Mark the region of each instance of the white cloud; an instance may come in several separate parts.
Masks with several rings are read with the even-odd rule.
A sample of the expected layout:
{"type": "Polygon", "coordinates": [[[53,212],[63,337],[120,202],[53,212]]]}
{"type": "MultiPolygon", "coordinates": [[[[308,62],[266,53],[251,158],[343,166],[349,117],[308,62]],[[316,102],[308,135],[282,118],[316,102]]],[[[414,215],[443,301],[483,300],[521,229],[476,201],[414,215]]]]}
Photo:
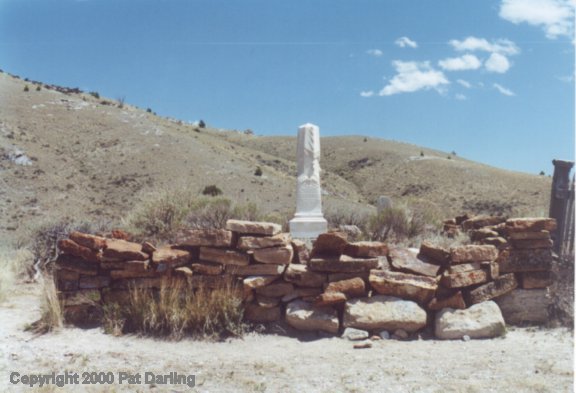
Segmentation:
{"type": "Polygon", "coordinates": [[[371,97],[375,94],[374,93],[373,91],[362,91],[361,93],[360,91],[360,96],[363,97],[371,97]]]}
{"type": "Polygon", "coordinates": [[[439,61],[438,63],[441,68],[448,71],[472,70],[480,68],[482,64],[480,60],[474,55],[467,54],[460,57],[453,58],[449,58],[439,61]]]}
{"type": "Polygon", "coordinates": [[[459,78],[456,82],[462,86],[469,89],[470,88],[472,87],[471,83],[470,83],[467,81],[460,79],[459,78]]]}
{"type": "Polygon", "coordinates": [[[398,38],[395,42],[396,45],[402,48],[407,47],[413,48],[417,48],[418,46],[418,44],[414,41],[404,36],[405,37],[398,38]]]}
{"type": "Polygon", "coordinates": [[[412,62],[394,61],[393,64],[397,73],[379,93],[380,96],[387,96],[400,93],[414,92],[420,90],[425,90],[434,89],[441,92],[442,86],[450,83],[441,71],[436,70],[430,66],[429,62],[412,62]]]}
{"type": "Polygon", "coordinates": [[[506,39],[501,39],[491,42],[483,38],[471,37],[466,37],[463,41],[455,40],[448,41],[449,43],[456,51],[479,51],[494,52],[509,55],[514,55],[519,53],[520,51],[514,42],[506,39]]]}
{"type": "Polygon", "coordinates": [[[493,87],[496,89],[502,94],[508,96],[515,96],[515,93],[508,89],[494,82],[493,87]]]}
{"type": "Polygon", "coordinates": [[[488,60],[485,62],[485,66],[486,70],[490,72],[503,73],[507,72],[510,67],[510,63],[506,56],[498,53],[492,53],[488,60]]]}
{"type": "Polygon", "coordinates": [[[467,100],[467,97],[463,94],[458,93],[458,94],[455,95],[455,99],[457,100],[464,101],[462,100],[467,100]]]}
{"type": "Polygon", "coordinates": [[[380,49],[371,49],[366,52],[367,54],[376,57],[380,57],[384,54],[383,53],[380,49]]]}
{"type": "Polygon", "coordinates": [[[536,26],[542,26],[547,38],[554,39],[560,36],[572,37],[574,30],[574,12],[576,5],[575,0],[503,0],[500,7],[499,16],[504,19],[513,23],[518,24],[524,22],[536,26]]]}

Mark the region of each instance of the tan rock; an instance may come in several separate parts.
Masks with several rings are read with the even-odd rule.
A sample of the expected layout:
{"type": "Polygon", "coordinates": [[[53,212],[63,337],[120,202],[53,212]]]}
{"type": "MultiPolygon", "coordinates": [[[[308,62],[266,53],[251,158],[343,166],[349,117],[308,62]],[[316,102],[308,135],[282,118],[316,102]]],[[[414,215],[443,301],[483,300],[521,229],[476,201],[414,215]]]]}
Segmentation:
{"type": "Polygon", "coordinates": [[[315,298],[320,295],[323,291],[319,288],[307,287],[295,287],[293,292],[283,296],[281,300],[286,303],[299,298],[315,298]]]}
{"type": "Polygon", "coordinates": [[[244,266],[248,265],[250,260],[249,256],[240,252],[232,250],[204,247],[200,247],[200,259],[206,261],[220,263],[224,265],[231,265],[244,266]]]}
{"type": "Polygon", "coordinates": [[[287,266],[282,265],[266,264],[252,264],[246,266],[228,265],[224,266],[225,271],[226,273],[238,276],[268,275],[273,276],[278,276],[282,274],[287,266]]]}
{"type": "Polygon", "coordinates": [[[142,245],[142,252],[143,252],[150,255],[155,251],[158,249],[151,243],[149,242],[143,242],[142,245]]]}
{"type": "Polygon", "coordinates": [[[346,295],[340,292],[336,292],[332,291],[333,292],[325,292],[319,295],[315,298],[314,303],[315,306],[320,307],[332,306],[345,303],[347,299],[346,295]]]}
{"type": "Polygon", "coordinates": [[[307,264],[310,259],[310,254],[307,247],[305,242],[297,239],[293,239],[291,243],[294,251],[294,263],[303,264],[307,264]]]}
{"type": "Polygon", "coordinates": [[[456,310],[449,308],[444,309],[436,314],[435,325],[435,334],[438,338],[445,339],[461,339],[465,336],[472,338],[491,338],[500,336],[505,333],[505,321],[497,304],[490,301],[479,304],[463,310],[456,310]]]}
{"type": "Polygon", "coordinates": [[[510,292],[518,286],[518,284],[515,278],[514,274],[506,274],[497,278],[493,281],[466,292],[465,295],[468,304],[477,304],[494,298],[510,292]]]}
{"type": "Polygon", "coordinates": [[[286,322],[295,329],[309,331],[323,331],[334,334],[338,333],[339,323],[337,313],[333,308],[327,307],[318,307],[301,300],[296,300],[289,303],[286,308],[286,322]]]}
{"type": "Polygon", "coordinates": [[[131,235],[127,232],[123,230],[119,229],[113,229],[111,232],[111,236],[114,240],[115,239],[130,241],[131,237],[131,235]]]}
{"type": "Polygon", "coordinates": [[[539,271],[547,271],[551,270],[552,264],[552,251],[549,249],[512,249],[506,251],[501,258],[498,259],[501,273],[516,272],[539,271]]]}
{"type": "MultiPolygon", "coordinates": [[[[328,274],[328,281],[329,283],[339,281],[355,278],[357,277],[360,278],[366,282],[368,282],[369,275],[369,271],[361,271],[363,272],[347,273],[334,273],[328,274]]],[[[379,266],[377,270],[390,270],[388,269],[381,269],[379,266]]]]}
{"type": "Polygon", "coordinates": [[[525,240],[511,240],[513,247],[521,249],[529,249],[550,248],[554,245],[551,239],[529,239],[525,240]]]}
{"type": "Polygon", "coordinates": [[[499,237],[488,237],[481,240],[481,244],[486,245],[491,245],[496,247],[500,249],[508,247],[509,243],[504,237],[503,237],[497,236],[499,237]]]}
{"type": "Polygon", "coordinates": [[[142,252],[142,246],[141,244],[129,242],[124,240],[116,239],[106,239],[106,247],[103,252],[103,256],[111,260],[139,260],[143,261],[148,259],[149,257],[146,253],[142,252]]]}
{"type": "Polygon", "coordinates": [[[260,307],[269,308],[273,308],[278,306],[280,302],[279,298],[272,297],[268,297],[263,295],[257,294],[256,297],[256,302],[260,307]]]}
{"type": "Polygon", "coordinates": [[[249,321],[259,323],[263,323],[274,322],[280,320],[281,316],[281,311],[279,306],[270,308],[266,307],[262,307],[258,305],[252,304],[245,305],[244,318],[249,321]]]}
{"type": "Polygon", "coordinates": [[[192,277],[194,274],[193,270],[188,267],[184,266],[183,267],[179,267],[174,270],[176,274],[184,277],[192,277]]]}
{"type": "Polygon", "coordinates": [[[285,295],[289,294],[294,291],[294,287],[292,283],[279,282],[273,283],[265,286],[256,288],[256,294],[271,297],[281,297],[285,295]]]}
{"type": "Polygon", "coordinates": [[[326,274],[319,273],[312,271],[307,265],[293,264],[289,264],[284,274],[284,280],[288,282],[294,283],[296,285],[306,287],[320,287],[325,283],[327,278],[326,274]]]}
{"type": "Polygon", "coordinates": [[[196,262],[191,264],[191,270],[195,273],[205,275],[218,275],[222,274],[223,270],[224,270],[222,265],[217,263],[213,263],[200,261],[201,262],[196,262]]]}
{"type": "Polygon", "coordinates": [[[186,230],[180,235],[177,243],[179,246],[188,247],[231,247],[232,245],[233,235],[231,231],[220,229],[213,229],[209,230],[205,229],[199,230],[186,230]]]}
{"type": "Polygon", "coordinates": [[[427,277],[404,273],[387,271],[371,270],[370,272],[369,281],[373,289],[378,293],[384,295],[390,295],[400,298],[413,300],[426,305],[433,297],[438,285],[436,279],[427,277]]]}
{"type": "Polygon", "coordinates": [[[311,253],[311,257],[314,258],[322,256],[339,256],[343,253],[346,246],[348,244],[347,239],[347,235],[343,232],[330,232],[326,233],[320,234],[314,243],[313,248],[311,253]]]}
{"type": "Polygon", "coordinates": [[[382,242],[370,241],[361,241],[359,242],[349,243],[345,246],[344,250],[344,254],[348,255],[352,257],[358,257],[371,258],[380,256],[384,256],[388,255],[388,248],[386,244],[382,242]]]}
{"type": "Polygon", "coordinates": [[[76,243],[81,246],[86,247],[94,251],[99,251],[106,247],[106,238],[102,237],[83,233],[76,231],[70,232],[69,238],[76,243]]]}
{"type": "Polygon", "coordinates": [[[478,229],[469,231],[469,235],[472,241],[479,241],[486,238],[493,237],[497,237],[500,235],[495,231],[491,230],[487,228],[482,228],[478,229]]]}
{"type": "Polygon", "coordinates": [[[400,271],[432,277],[436,277],[440,268],[440,266],[424,262],[420,259],[417,258],[417,254],[406,248],[394,248],[390,250],[389,255],[391,266],[400,271]]]}
{"type": "Polygon", "coordinates": [[[495,261],[490,261],[492,262],[481,262],[481,268],[487,272],[489,280],[493,280],[497,278],[500,274],[499,263],[495,261]]]}
{"type": "Polygon", "coordinates": [[[524,289],[541,289],[549,287],[553,284],[552,275],[548,270],[544,272],[528,272],[520,273],[520,277],[521,287],[524,289]]]}
{"type": "Polygon", "coordinates": [[[390,296],[377,295],[369,298],[356,298],[347,301],[344,312],[343,321],[344,327],[351,327],[371,331],[381,330],[394,331],[398,329],[402,329],[408,332],[414,332],[423,328],[426,326],[427,315],[425,310],[413,301],[405,300],[390,296]]]}
{"type": "Polygon", "coordinates": [[[450,259],[450,255],[449,251],[443,248],[444,247],[437,246],[428,241],[422,241],[420,249],[420,254],[428,258],[428,262],[437,264],[442,266],[448,264],[450,259]]]}
{"type": "Polygon", "coordinates": [[[251,235],[266,235],[271,236],[280,233],[282,229],[281,225],[273,223],[265,222],[258,222],[238,220],[231,219],[226,222],[226,229],[237,233],[251,235]]]}
{"type": "Polygon", "coordinates": [[[82,246],[72,240],[68,239],[60,239],[57,244],[59,249],[62,253],[67,254],[74,256],[79,257],[87,261],[96,263],[100,261],[100,254],[97,252],[87,247],[82,246]]]}
{"type": "Polygon", "coordinates": [[[274,276],[251,276],[243,279],[243,285],[252,289],[255,289],[269,285],[278,279],[278,277],[274,276]]]}
{"type": "Polygon", "coordinates": [[[451,256],[451,260],[452,264],[471,262],[476,262],[491,261],[495,260],[498,256],[498,249],[491,245],[466,245],[462,246],[454,247],[450,249],[451,256]]]}
{"type": "Polygon", "coordinates": [[[509,239],[516,240],[545,240],[550,239],[550,232],[546,230],[539,231],[517,232],[512,232],[508,234],[509,239]]]}
{"type": "Polygon", "coordinates": [[[463,273],[476,270],[481,270],[482,266],[481,262],[472,262],[470,263],[465,263],[454,265],[450,265],[447,270],[449,275],[450,274],[463,273]]]}
{"type": "Polygon", "coordinates": [[[84,259],[80,257],[75,256],[66,254],[60,254],[56,260],[56,265],[58,269],[63,269],[72,271],[86,275],[98,275],[98,265],[92,262],[88,262],[84,259]]]}
{"type": "Polygon", "coordinates": [[[441,279],[441,285],[447,288],[461,288],[479,284],[487,282],[489,277],[487,272],[481,269],[477,270],[468,271],[460,273],[456,273],[450,274],[446,272],[441,279]]]}
{"type": "Polygon", "coordinates": [[[434,297],[428,304],[427,309],[435,311],[438,311],[445,308],[458,309],[465,309],[466,305],[461,291],[458,291],[451,296],[446,298],[438,298],[434,297]]]}
{"type": "Polygon", "coordinates": [[[351,278],[353,279],[344,280],[331,283],[327,285],[325,289],[325,293],[336,292],[345,294],[348,298],[355,297],[361,297],[366,295],[366,286],[364,281],[360,278],[351,278]]]}
{"type": "Polygon", "coordinates": [[[290,234],[286,233],[280,233],[270,237],[265,237],[243,236],[238,239],[237,248],[244,251],[252,249],[257,249],[275,247],[280,247],[290,245],[291,239],[290,234]]]}
{"type": "Polygon", "coordinates": [[[169,247],[161,247],[152,253],[152,262],[155,264],[164,264],[168,265],[172,267],[178,267],[186,264],[190,262],[191,257],[190,252],[183,250],[173,249],[169,247]]]}
{"type": "Polygon", "coordinates": [[[508,233],[517,232],[523,232],[532,231],[537,232],[545,230],[551,232],[557,229],[557,225],[556,220],[552,218],[538,217],[540,218],[516,218],[510,219],[506,221],[506,229],[508,233]]]}
{"type": "Polygon", "coordinates": [[[293,250],[291,245],[278,247],[258,249],[254,250],[254,258],[257,262],[270,264],[285,265],[291,263],[293,256],[293,250]]]}
{"type": "Polygon", "coordinates": [[[500,308],[506,323],[513,325],[522,325],[527,323],[532,324],[544,324],[550,321],[549,307],[552,303],[552,299],[548,294],[546,289],[516,289],[506,294],[498,297],[494,299],[500,308]]]}
{"type": "Polygon", "coordinates": [[[344,260],[337,259],[312,258],[308,265],[312,271],[329,272],[338,272],[345,273],[369,271],[369,270],[377,267],[379,262],[377,258],[344,260]]]}
{"type": "Polygon", "coordinates": [[[478,229],[486,226],[490,226],[499,224],[506,221],[505,217],[498,216],[478,215],[480,216],[475,216],[464,221],[461,224],[464,230],[467,231],[474,229],[478,229]]]}

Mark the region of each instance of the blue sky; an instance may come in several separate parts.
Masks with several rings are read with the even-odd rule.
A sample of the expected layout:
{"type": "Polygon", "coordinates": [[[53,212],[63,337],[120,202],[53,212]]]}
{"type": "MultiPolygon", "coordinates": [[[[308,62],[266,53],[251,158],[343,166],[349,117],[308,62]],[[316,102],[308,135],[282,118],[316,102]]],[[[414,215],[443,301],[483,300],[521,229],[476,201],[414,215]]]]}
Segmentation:
{"type": "Polygon", "coordinates": [[[125,97],[127,103],[154,110],[161,115],[192,121],[202,119],[214,127],[243,130],[249,128],[262,135],[295,135],[298,125],[309,122],[319,125],[322,135],[365,135],[435,148],[498,167],[532,173],[552,173],[552,158],[574,159],[575,105],[574,0],[306,0],[0,0],[0,69],[36,80],[94,91],[112,98],[125,97]]]}

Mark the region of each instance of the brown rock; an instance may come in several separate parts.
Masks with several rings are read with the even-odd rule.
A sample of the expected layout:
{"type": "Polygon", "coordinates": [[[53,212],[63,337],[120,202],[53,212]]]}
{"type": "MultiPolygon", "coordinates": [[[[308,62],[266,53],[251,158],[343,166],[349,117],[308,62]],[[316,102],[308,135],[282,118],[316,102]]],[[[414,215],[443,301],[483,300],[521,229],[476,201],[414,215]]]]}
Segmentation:
{"type": "Polygon", "coordinates": [[[237,248],[244,251],[252,249],[257,249],[275,247],[280,247],[289,245],[291,240],[290,234],[286,233],[280,233],[276,235],[269,237],[262,237],[246,236],[240,237],[238,241],[237,248]]]}
{"type": "Polygon", "coordinates": [[[506,221],[505,217],[498,216],[478,215],[480,216],[475,216],[466,220],[462,222],[462,226],[465,231],[470,231],[468,230],[483,228],[481,227],[496,225],[506,221]]]}
{"type": "Polygon", "coordinates": [[[273,282],[278,279],[276,276],[251,276],[243,279],[243,285],[248,288],[255,289],[269,285],[273,282]]]}
{"type": "Polygon", "coordinates": [[[445,272],[441,279],[441,285],[442,285],[448,288],[461,288],[479,284],[484,283],[488,281],[488,273],[484,270],[475,270],[459,273],[450,274],[445,272]]]}
{"type": "Polygon", "coordinates": [[[515,248],[524,249],[531,249],[548,248],[552,248],[553,244],[552,240],[548,239],[528,239],[526,240],[511,240],[512,244],[515,248]]]}
{"type": "Polygon", "coordinates": [[[56,265],[58,269],[64,269],[76,272],[85,275],[98,275],[98,265],[91,262],[87,262],[86,260],[79,257],[74,256],[66,254],[62,254],[57,257],[56,261],[56,265]]]}
{"type": "MultiPolygon", "coordinates": [[[[364,272],[348,273],[334,273],[328,274],[328,281],[329,283],[355,278],[357,277],[360,278],[366,282],[368,282],[369,275],[369,271],[362,271],[364,272]]],[[[390,270],[388,269],[383,269],[379,267],[378,268],[377,270],[390,270]]]]}
{"type": "Polygon", "coordinates": [[[373,344],[369,341],[365,341],[363,342],[357,343],[353,345],[353,348],[356,349],[366,349],[371,348],[373,344]]]}
{"type": "Polygon", "coordinates": [[[377,258],[365,259],[351,259],[353,260],[328,259],[314,258],[309,261],[308,265],[312,271],[329,272],[340,272],[345,273],[369,271],[369,270],[377,267],[379,262],[377,258]]]}
{"type": "Polygon", "coordinates": [[[296,299],[305,297],[308,298],[315,298],[322,293],[322,289],[318,288],[306,287],[300,288],[294,288],[294,291],[282,297],[282,302],[286,303],[296,299]]]}
{"type": "Polygon", "coordinates": [[[240,289],[241,287],[236,281],[232,279],[232,276],[227,275],[223,274],[225,275],[214,276],[198,275],[194,275],[187,280],[194,287],[202,287],[212,289],[217,289],[231,287],[236,287],[237,284],[240,289]]]}
{"type": "Polygon", "coordinates": [[[263,307],[253,304],[248,304],[245,306],[244,317],[245,319],[252,322],[261,323],[273,322],[278,321],[281,317],[281,312],[280,307],[273,307],[271,308],[263,307]]]}
{"type": "Polygon", "coordinates": [[[377,293],[416,301],[420,303],[428,303],[433,297],[438,285],[436,279],[427,277],[404,273],[387,271],[371,270],[370,272],[369,281],[372,287],[377,293]]]}
{"type": "Polygon", "coordinates": [[[104,261],[100,263],[100,267],[104,270],[119,270],[142,271],[147,271],[149,268],[149,261],[116,261],[110,262],[104,261]]]}
{"type": "Polygon", "coordinates": [[[191,270],[195,273],[206,275],[218,275],[222,274],[223,270],[223,266],[221,264],[206,262],[196,262],[191,265],[191,270]]]}
{"type": "Polygon", "coordinates": [[[428,263],[425,262],[417,258],[416,253],[404,248],[392,248],[389,257],[393,268],[405,272],[427,276],[431,277],[435,277],[438,273],[440,266],[428,263]]]}
{"type": "Polygon", "coordinates": [[[161,275],[152,270],[111,270],[109,273],[111,279],[115,280],[120,279],[134,278],[155,277],[161,275]]]}
{"type": "Polygon", "coordinates": [[[78,287],[81,289],[97,289],[110,286],[110,277],[107,276],[81,275],[79,279],[78,287]]]}
{"type": "Polygon", "coordinates": [[[482,266],[481,262],[474,262],[470,263],[465,263],[454,265],[450,265],[447,270],[449,275],[450,274],[463,273],[475,270],[479,270],[483,267],[482,266]]]}
{"type": "Polygon", "coordinates": [[[197,247],[201,246],[203,247],[207,246],[214,247],[231,247],[233,238],[231,231],[220,229],[212,229],[208,230],[204,229],[202,230],[187,230],[182,233],[178,240],[178,245],[185,247],[197,247]]]}
{"type": "Polygon", "coordinates": [[[451,255],[451,260],[452,264],[471,262],[476,262],[491,261],[495,260],[498,256],[498,249],[491,245],[465,245],[465,246],[452,247],[450,251],[451,255]]]}
{"type": "Polygon", "coordinates": [[[133,288],[137,289],[141,289],[160,288],[165,278],[158,276],[160,277],[148,278],[144,278],[122,279],[113,281],[111,287],[114,289],[129,289],[133,288]]]}
{"type": "Polygon", "coordinates": [[[505,238],[499,236],[497,237],[489,237],[482,239],[481,244],[488,245],[492,245],[498,248],[498,249],[502,249],[508,247],[509,243],[508,242],[505,238]]]}
{"type": "Polygon", "coordinates": [[[501,273],[516,272],[539,271],[547,271],[551,270],[552,264],[552,251],[549,249],[514,249],[510,250],[507,250],[502,257],[498,259],[501,273]]]}
{"type": "Polygon", "coordinates": [[[181,267],[179,267],[174,270],[176,274],[184,277],[191,277],[194,275],[194,271],[190,268],[185,266],[181,267]]]}
{"type": "Polygon", "coordinates": [[[280,303],[280,299],[279,298],[269,297],[258,294],[256,296],[256,302],[260,307],[269,308],[277,307],[280,303]]]}
{"type": "Polygon", "coordinates": [[[475,304],[486,301],[505,294],[515,289],[518,285],[516,280],[513,274],[507,274],[497,278],[493,281],[476,288],[465,293],[468,305],[475,304]]]}
{"type": "Polygon", "coordinates": [[[381,242],[371,241],[359,241],[361,242],[349,243],[344,247],[344,254],[353,257],[360,257],[371,258],[380,256],[384,256],[388,255],[388,248],[386,244],[381,242]]]}
{"type": "Polygon", "coordinates": [[[81,233],[81,232],[74,231],[70,233],[69,238],[76,243],[81,246],[86,247],[94,251],[99,251],[106,247],[106,239],[102,237],[88,234],[81,233]]]}
{"type": "Polygon", "coordinates": [[[75,242],[69,239],[60,239],[57,244],[59,249],[62,253],[67,254],[78,257],[90,262],[99,262],[100,258],[99,253],[89,248],[82,246],[75,242]]]}
{"type": "Polygon", "coordinates": [[[326,274],[323,274],[312,271],[310,269],[307,265],[293,264],[289,264],[284,274],[284,280],[288,282],[294,283],[296,285],[306,287],[319,287],[323,285],[326,281],[326,274]]]}
{"type": "Polygon", "coordinates": [[[293,248],[294,252],[294,263],[303,264],[307,264],[310,259],[310,254],[307,247],[305,242],[297,239],[293,239],[291,244],[293,248]]]}
{"type": "Polygon", "coordinates": [[[314,243],[313,248],[311,253],[311,257],[314,258],[321,256],[339,256],[343,253],[346,246],[348,244],[347,239],[347,235],[343,232],[332,232],[320,234],[314,243]]]}
{"type": "Polygon", "coordinates": [[[508,233],[517,232],[523,232],[532,231],[537,232],[545,230],[551,232],[556,230],[557,224],[555,219],[549,218],[540,217],[538,218],[516,218],[510,219],[506,221],[506,229],[508,233]]]}
{"type": "Polygon", "coordinates": [[[114,303],[122,305],[129,304],[131,297],[130,291],[125,289],[112,289],[106,288],[101,291],[102,300],[104,304],[110,304],[114,303]]]}
{"type": "Polygon", "coordinates": [[[282,265],[264,264],[253,264],[246,266],[228,265],[224,266],[226,273],[238,276],[268,275],[273,276],[277,276],[281,275],[284,271],[286,267],[282,265]]]}
{"type": "Polygon", "coordinates": [[[500,276],[500,272],[499,265],[497,261],[494,261],[490,262],[481,262],[481,268],[487,272],[489,280],[493,280],[500,276]]]}
{"type": "Polygon", "coordinates": [[[518,232],[513,232],[509,233],[508,237],[513,240],[545,240],[550,239],[550,232],[546,230],[545,230],[540,231],[518,232]]]}
{"type": "Polygon", "coordinates": [[[347,299],[346,295],[340,292],[324,292],[314,299],[314,306],[319,307],[332,306],[345,303],[347,299]]]}
{"type": "Polygon", "coordinates": [[[331,283],[327,285],[325,289],[325,293],[333,292],[342,293],[349,297],[358,297],[366,295],[366,286],[364,281],[360,278],[351,278],[353,279],[344,280],[331,283]]]}
{"type": "Polygon", "coordinates": [[[231,219],[226,222],[226,229],[237,233],[251,235],[266,235],[271,236],[280,233],[282,229],[281,225],[273,223],[265,222],[258,222],[238,220],[231,219]]]}
{"type": "Polygon", "coordinates": [[[143,261],[148,259],[149,257],[146,253],[142,252],[142,248],[141,244],[129,242],[124,240],[116,239],[106,239],[106,247],[103,252],[103,256],[111,260],[139,260],[143,261]]]}
{"type": "Polygon", "coordinates": [[[445,308],[460,309],[465,309],[466,305],[461,291],[458,291],[451,296],[446,298],[434,298],[429,302],[427,307],[429,310],[438,311],[445,308]]]}
{"type": "Polygon", "coordinates": [[[78,289],[78,282],[80,275],[80,273],[73,271],[63,269],[55,270],[56,284],[56,288],[60,291],[73,291],[78,289]]]}
{"type": "Polygon", "coordinates": [[[264,263],[272,264],[285,265],[291,263],[293,256],[293,250],[291,245],[286,246],[258,249],[254,250],[254,258],[257,262],[264,263]]]}
{"type": "Polygon", "coordinates": [[[226,265],[232,265],[245,266],[249,264],[250,259],[248,255],[241,253],[236,251],[216,248],[202,247],[200,249],[200,259],[205,261],[214,262],[220,263],[226,265]]]}
{"type": "Polygon", "coordinates": [[[111,231],[111,236],[114,240],[115,239],[130,241],[131,237],[130,234],[125,231],[119,229],[115,229],[111,231]]]}
{"type": "Polygon", "coordinates": [[[420,254],[424,256],[429,258],[429,262],[437,264],[442,266],[448,264],[450,259],[450,255],[449,251],[439,246],[437,246],[427,241],[421,242],[420,254]]]}
{"type": "Polygon", "coordinates": [[[164,264],[168,265],[172,267],[178,267],[187,264],[190,260],[191,254],[187,251],[183,250],[173,249],[169,247],[162,247],[154,251],[152,255],[152,262],[155,264],[164,264]]]}
{"type": "Polygon", "coordinates": [[[498,233],[492,230],[485,228],[481,228],[476,230],[472,230],[468,233],[472,241],[479,241],[486,238],[493,237],[498,237],[499,235],[498,233]]]}
{"type": "Polygon", "coordinates": [[[277,282],[279,283],[275,283],[262,287],[256,288],[256,293],[260,295],[271,297],[281,297],[285,295],[289,294],[295,290],[293,284],[289,283],[281,282],[277,282]]]}
{"type": "Polygon", "coordinates": [[[541,289],[549,287],[553,284],[552,276],[551,272],[545,271],[547,272],[525,272],[520,274],[521,287],[524,289],[541,289]]]}
{"type": "Polygon", "coordinates": [[[149,242],[146,242],[142,243],[142,252],[144,252],[150,255],[155,251],[158,249],[155,246],[149,242]]]}

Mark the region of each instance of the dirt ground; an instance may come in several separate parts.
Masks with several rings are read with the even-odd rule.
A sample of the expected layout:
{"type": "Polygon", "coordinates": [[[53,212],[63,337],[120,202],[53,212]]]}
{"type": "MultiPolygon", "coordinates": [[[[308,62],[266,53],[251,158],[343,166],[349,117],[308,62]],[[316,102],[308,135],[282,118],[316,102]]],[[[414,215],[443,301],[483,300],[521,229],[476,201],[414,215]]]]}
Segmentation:
{"type": "Polygon", "coordinates": [[[189,340],[170,342],[132,336],[116,337],[104,334],[100,329],[65,328],[42,336],[36,336],[22,329],[39,317],[39,286],[27,283],[0,306],[0,391],[37,391],[176,392],[194,391],[205,392],[487,392],[572,392],[574,376],[574,349],[573,332],[566,329],[510,328],[505,337],[491,340],[451,341],[429,340],[397,341],[391,340],[375,341],[370,349],[353,349],[352,342],[335,337],[307,339],[252,333],[241,339],[234,339],[223,342],[201,342],[189,340]],[[111,385],[68,385],[60,389],[52,385],[34,389],[10,383],[10,374],[62,373],[66,370],[80,375],[84,372],[112,372],[116,381],[111,385]],[[144,376],[146,372],[165,374],[172,372],[195,375],[195,388],[173,384],[145,384],[144,376]],[[141,384],[130,385],[118,384],[119,372],[141,373],[141,384]]]}

